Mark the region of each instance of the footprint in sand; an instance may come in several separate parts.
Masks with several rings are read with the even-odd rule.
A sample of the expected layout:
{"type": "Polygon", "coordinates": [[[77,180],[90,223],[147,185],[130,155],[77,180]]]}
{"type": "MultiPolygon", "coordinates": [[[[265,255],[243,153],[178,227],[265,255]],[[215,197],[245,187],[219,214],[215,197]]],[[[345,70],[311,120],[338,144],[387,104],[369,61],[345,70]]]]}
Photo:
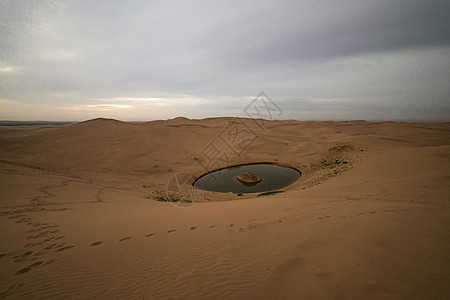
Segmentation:
{"type": "Polygon", "coordinates": [[[66,247],[59,248],[56,250],[54,251],[57,252],[58,252],[73,248],[74,247],[76,246],[64,246],[66,247]]]}
{"type": "Polygon", "coordinates": [[[43,232],[39,234],[34,237],[36,239],[37,238],[44,237],[48,235],[49,231],[44,231],[46,232],[43,232]]]}
{"type": "Polygon", "coordinates": [[[170,229],[172,230],[168,230],[167,233],[171,233],[177,231],[174,229],[170,229]]]}
{"type": "Polygon", "coordinates": [[[0,298],[4,298],[4,297],[13,295],[14,294],[14,290],[22,287],[24,283],[23,282],[19,284],[15,283],[11,284],[7,289],[0,293],[0,298]]]}
{"type": "Polygon", "coordinates": [[[41,265],[42,263],[43,265],[43,261],[39,261],[39,262],[34,263],[16,272],[16,276],[17,275],[29,272],[31,270],[34,268],[35,268],[41,265]]]}
{"type": "Polygon", "coordinates": [[[209,226],[209,228],[214,228],[215,226],[216,225],[213,225],[209,226]]]}
{"type": "Polygon", "coordinates": [[[26,217],[26,215],[15,215],[8,217],[10,219],[14,219],[22,217],[26,217]]]}
{"type": "Polygon", "coordinates": [[[119,242],[122,242],[130,239],[133,237],[124,237],[120,239],[119,242]]]}
{"type": "Polygon", "coordinates": [[[48,260],[50,261],[46,261],[43,265],[43,266],[46,265],[50,264],[56,261],[54,260],[48,260]]]}
{"type": "Polygon", "coordinates": [[[194,230],[198,228],[194,226],[189,228],[191,229],[189,230],[194,230]]]}
{"type": "Polygon", "coordinates": [[[25,260],[32,254],[33,254],[33,251],[28,251],[24,253],[16,256],[14,258],[14,262],[17,262],[25,260]]]}
{"type": "Polygon", "coordinates": [[[102,241],[95,241],[97,242],[93,242],[93,243],[89,245],[91,246],[95,246],[99,245],[103,243],[102,241]]]}
{"type": "Polygon", "coordinates": [[[35,255],[32,256],[38,257],[36,256],[41,256],[47,253],[47,250],[43,250],[39,251],[33,254],[35,255]]]}
{"type": "Polygon", "coordinates": [[[150,234],[145,235],[145,237],[150,237],[154,235],[153,233],[148,233],[150,234]]]}

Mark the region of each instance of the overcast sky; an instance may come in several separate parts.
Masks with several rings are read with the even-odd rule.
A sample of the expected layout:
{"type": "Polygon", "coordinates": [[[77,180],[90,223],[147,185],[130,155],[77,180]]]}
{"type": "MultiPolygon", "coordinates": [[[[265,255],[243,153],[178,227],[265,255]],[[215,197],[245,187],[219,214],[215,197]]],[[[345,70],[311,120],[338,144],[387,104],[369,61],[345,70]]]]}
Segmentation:
{"type": "Polygon", "coordinates": [[[219,1],[116,1],[0,0],[0,120],[84,120],[96,117],[108,117],[123,120],[144,120],[165,119],[180,116],[199,118],[214,116],[245,116],[244,109],[262,90],[283,110],[282,119],[317,120],[365,119],[370,120],[413,120],[450,121],[450,1],[446,0],[375,0],[219,1]]]}

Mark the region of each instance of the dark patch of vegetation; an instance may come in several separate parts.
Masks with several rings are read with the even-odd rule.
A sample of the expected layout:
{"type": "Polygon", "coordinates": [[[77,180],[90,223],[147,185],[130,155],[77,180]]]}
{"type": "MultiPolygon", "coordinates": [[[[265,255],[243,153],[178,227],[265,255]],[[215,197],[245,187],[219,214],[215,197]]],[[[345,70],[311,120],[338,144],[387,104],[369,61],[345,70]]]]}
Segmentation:
{"type": "Polygon", "coordinates": [[[337,176],[342,173],[347,171],[352,168],[353,163],[355,159],[355,155],[356,147],[352,144],[345,144],[343,145],[337,145],[329,149],[317,160],[311,164],[311,169],[317,172],[315,178],[309,182],[309,186],[313,186],[329,179],[337,176]]]}
{"type": "Polygon", "coordinates": [[[264,192],[257,195],[256,197],[265,196],[274,194],[286,192],[284,191],[270,191],[268,192],[264,192]]]}
{"type": "Polygon", "coordinates": [[[343,145],[337,145],[329,149],[328,152],[333,153],[331,152],[337,153],[349,151],[353,151],[355,148],[356,147],[352,144],[347,144],[343,145]]]}
{"type": "Polygon", "coordinates": [[[182,202],[186,203],[201,202],[211,201],[211,199],[205,196],[192,194],[188,192],[183,193],[181,192],[169,192],[161,191],[155,190],[157,191],[152,191],[152,195],[147,196],[146,198],[149,199],[154,199],[161,202],[182,202]]]}
{"type": "Polygon", "coordinates": [[[337,145],[329,149],[325,155],[320,159],[313,164],[314,167],[318,167],[322,169],[332,169],[342,164],[343,165],[349,164],[346,154],[355,150],[355,146],[352,144],[347,144],[345,145],[337,145]]]}
{"type": "Polygon", "coordinates": [[[191,203],[192,201],[190,198],[185,195],[178,193],[168,193],[160,191],[153,191],[151,197],[146,197],[149,198],[153,198],[158,201],[163,202],[184,202],[191,203]]]}

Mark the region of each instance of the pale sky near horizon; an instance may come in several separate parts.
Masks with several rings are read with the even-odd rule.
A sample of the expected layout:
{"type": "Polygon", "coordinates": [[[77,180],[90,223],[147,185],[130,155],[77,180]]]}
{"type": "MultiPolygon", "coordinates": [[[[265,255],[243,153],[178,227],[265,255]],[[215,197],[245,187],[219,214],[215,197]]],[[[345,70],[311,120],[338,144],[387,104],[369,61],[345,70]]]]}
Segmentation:
{"type": "Polygon", "coordinates": [[[97,117],[104,117],[122,120],[151,120],[178,117],[201,118],[219,116],[245,116],[244,109],[262,90],[282,109],[281,119],[315,120],[344,120],[348,119],[450,121],[450,0],[385,0],[215,1],[118,1],[0,0],[0,120],[84,120],[97,117]]]}

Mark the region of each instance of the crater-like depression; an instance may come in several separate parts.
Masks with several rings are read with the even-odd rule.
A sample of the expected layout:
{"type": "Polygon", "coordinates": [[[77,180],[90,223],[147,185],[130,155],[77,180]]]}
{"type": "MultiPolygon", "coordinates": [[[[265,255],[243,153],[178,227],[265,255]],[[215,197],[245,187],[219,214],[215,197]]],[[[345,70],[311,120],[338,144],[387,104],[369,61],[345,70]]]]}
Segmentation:
{"type": "Polygon", "coordinates": [[[203,175],[196,180],[193,185],[197,188],[210,191],[228,193],[226,192],[241,193],[256,193],[276,190],[290,185],[296,181],[301,176],[301,172],[295,168],[278,165],[271,163],[255,163],[251,164],[239,165],[216,170],[203,175]]]}

